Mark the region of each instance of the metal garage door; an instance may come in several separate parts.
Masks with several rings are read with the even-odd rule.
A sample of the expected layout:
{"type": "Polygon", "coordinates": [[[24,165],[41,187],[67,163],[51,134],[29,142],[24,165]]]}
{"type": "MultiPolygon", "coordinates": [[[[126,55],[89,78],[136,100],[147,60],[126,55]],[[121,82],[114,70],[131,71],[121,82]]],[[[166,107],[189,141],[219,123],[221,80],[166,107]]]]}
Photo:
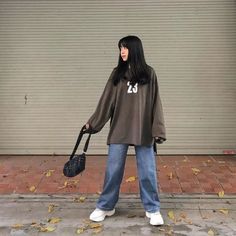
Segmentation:
{"type": "MultiPolygon", "coordinates": [[[[116,66],[118,55],[117,41],[122,37],[131,34],[138,35],[143,41],[147,62],[154,67],[159,76],[159,81],[166,122],[168,142],[159,149],[159,154],[220,153],[229,149],[236,149],[236,11],[235,0],[142,0],[98,0],[83,1],[65,0],[0,0],[0,154],[65,154],[71,151],[80,128],[93,112],[112,68],[116,66]]],[[[106,137],[108,129],[108,124],[102,132],[92,138],[90,153],[102,154],[106,152],[106,137]]]]}

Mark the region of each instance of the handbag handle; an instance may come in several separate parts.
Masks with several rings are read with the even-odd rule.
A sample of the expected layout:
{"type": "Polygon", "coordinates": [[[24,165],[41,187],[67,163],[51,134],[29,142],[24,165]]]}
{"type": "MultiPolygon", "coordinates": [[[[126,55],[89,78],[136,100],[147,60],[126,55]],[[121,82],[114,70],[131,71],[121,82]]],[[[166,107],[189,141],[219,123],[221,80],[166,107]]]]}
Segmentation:
{"type": "MultiPolygon", "coordinates": [[[[80,143],[83,136],[86,132],[85,130],[85,126],[84,125],[81,129],[80,133],[79,134],[74,148],[72,153],[70,157],[70,161],[72,159],[75,154],[80,143]]],[[[91,135],[90,133],[89,135],[84,146],[83,153],[87,153],[86,152],[88,148],[89,143],[91,135]]]]}

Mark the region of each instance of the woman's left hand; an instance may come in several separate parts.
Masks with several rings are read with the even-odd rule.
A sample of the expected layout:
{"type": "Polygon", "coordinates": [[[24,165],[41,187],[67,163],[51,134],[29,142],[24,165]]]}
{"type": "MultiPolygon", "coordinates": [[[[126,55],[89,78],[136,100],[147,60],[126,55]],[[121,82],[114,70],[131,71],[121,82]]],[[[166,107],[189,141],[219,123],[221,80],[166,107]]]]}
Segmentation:
{"type": "Polygon", "coordinates": [[[163,138],[159,137],[155,137],[155,142],[159,144],[162,144],[165,140],[163,138]]]}

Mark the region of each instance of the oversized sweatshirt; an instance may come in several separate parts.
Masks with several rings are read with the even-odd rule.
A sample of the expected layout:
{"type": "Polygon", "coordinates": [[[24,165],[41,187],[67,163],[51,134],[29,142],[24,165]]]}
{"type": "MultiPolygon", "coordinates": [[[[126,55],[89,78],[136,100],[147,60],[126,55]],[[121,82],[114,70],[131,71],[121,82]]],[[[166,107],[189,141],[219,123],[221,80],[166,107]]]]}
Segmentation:
{"type": "Polygon", "coordinates": [[[148,146],[152,145],[155,137],[160,137],[166,140],[166,134],[164,122],[163,112],[156,72],[150,66],[150,83],[142,85],[138,84],[132,86],[130,83],[129,73],[126,73],[125,78],[123,79],[115,86],[112,79],[114,74],[115,68],[112,72],[106,84],[95,111],[88,121],[94,133],[99,132],[110,118],[110,128],[107,140],[107,144],[118,144],[141,145],[148,146]]]}

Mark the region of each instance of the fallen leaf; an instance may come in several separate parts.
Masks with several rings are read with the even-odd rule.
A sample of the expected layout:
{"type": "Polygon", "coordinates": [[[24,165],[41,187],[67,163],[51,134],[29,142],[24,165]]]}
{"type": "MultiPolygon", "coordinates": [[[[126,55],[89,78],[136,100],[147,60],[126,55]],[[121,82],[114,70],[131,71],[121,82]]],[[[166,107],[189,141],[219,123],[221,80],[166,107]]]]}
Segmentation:
{"type": "Polygon", "coordinates": [[[90,223],[89,226],[91,229],[99,228],[103,226],[102,225],[101,223],[90,223]]]}
{"type": "Polygon", "coordinates": [[[132,182],[136,180],[136,177],[134,176],[132,176],[128,178],[127,177],[126,182],[132,182]]]}
{"type": "Polygon", "coordinates": [[[25,225],[21,224],[15,224],[11,226],[13,227],[12,228],[18,229],[16,228],[21,228],[25,225]]]}
{"type": "Polygon", "coordinates": [[[180,216],[181,218],[186,219],[187,217],[186,213],[182,212],[181,211],[180,216]]]}
{"type": "Polygon", "coordinates": [[[93,230],[93,233],[96,234],[100,233],[102,230],[102,228],[97,228],[93,230]]]}
{"type": "Polygon", "coordinates": [[[196,175],[200,172],[200,170],[196,168],[192,168],[192,170],[195,176],[196,175]]]}
{"type": "Polygon", "coordinates": [[[129,214],[128,213],[127,218],[133,218],[137,216],[136,214],[129,214]]]}
{"type": "Polygon", "coordinates": [[[229,210],[227,209],[220,209],[219,211],[224,214],[227,215],[229,212],[229,210]]]}
{"type": "Polygon", "coordinates": [[[169,211],[168,213],[168,217],[172,220],[175,221],[175,216],[173,211],[169,211]]]}
{"type": "Polygon", "coordinates": [[[167,175],[170,181],[173,177],[173,173],[171,172],[168,174],[167,175]]]}
{"type": "Polygon", "coordinates": [[[171,230],[166,231],[165,235],[171,235],[169,236],[173,235],[173,231],[174,233],[173,229],[169,229],[171,230]]]}
{"type": "Polygon", "coordinates": [[[95,192],[99,195],[101,195],[101,191],[99,191],[95,192]]]}
{"type": "Polygon", "coordinates": [[[80,234],[84,232],[84,228],[82,226],[80,229],[79,227],[76,231],[77,234],[80,234]]]}
{"type": "Polygon", "coordinates": [[[69,187],[75,187],[73,188],[77,187],[78,180],[75,180],[71,181],[66,181],[64,182],[64,186],[58,188],[61,189],[69,187]]]}
{"type": "Polygon", "coordinates": [[[208,231],[208,235],[210,236],[214,236],[215,234],[213,230],[211,229],[208,231]]]}
{"type": "Polygon", "coordinates": [[[32,186],[28,189],[32,192],[35,192],[36,188],[35,186],[32,186]]]}
{"type": "Polygon", "coordinates": [[[54,211],[54,207],[58,205],[52,204],[51,203],[48,207],[48,212],[50,213],[54,211]]]}
{"type": "Polygon", "coordinates": [[[41,232],[52,232],[56,230],[56,228],[51,226],[46,226],[48,227],[40,227],[39,230],[41,232]]]}
{"type": "Polygon", "coordinates": [[[219,193],[218,191],[218,196],[221,198],[225,197],[224,196],[224,191],[220,191],[219,193]]]}
{"type": "Polygon", "coordinates": [[[85,196],[81,196],[80,198],[79,196],[79,202],[83,203],[85,201],[86,197],[85,196]]]}
{"type": "Polygon", "coordinates": [[[55,170],[49,170],[45,173],[46,177],[50,177],[55,170]]]}
{"type": "Polygon", "coordinates": [[[48,222],[52,224],[55,224],[60,222],[61,220],[61,218],[52,218],[48,219],[48,222]]]}

